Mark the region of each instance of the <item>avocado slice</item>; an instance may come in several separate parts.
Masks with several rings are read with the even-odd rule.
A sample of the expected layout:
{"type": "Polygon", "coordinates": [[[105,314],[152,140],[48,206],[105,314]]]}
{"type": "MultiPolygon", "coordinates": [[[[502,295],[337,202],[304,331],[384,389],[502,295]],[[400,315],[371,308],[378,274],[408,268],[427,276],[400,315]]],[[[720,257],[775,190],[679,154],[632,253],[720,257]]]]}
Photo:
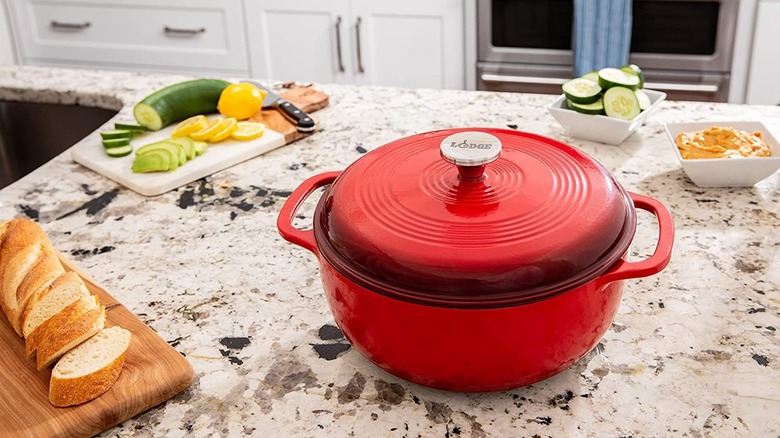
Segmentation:
{"type": "Polygon", "coordinates": [[[194,143],[194,149],[197,157],[203,154],[206,150],[208,146],[209,145],[205,142],[201,141],[193,141],[194,143]]]}
{"type": "Polygon", "coordinates": [[[176,143],[182,146],[185,152],[187,160],[192,160],[196,155],[194,144],[194,141],[188,137],[172,137],[169,141],[176,143]]]}
{"type": "Polygon", "coordinates": [[[178,165],[172,169],[172,164],[171,160],[172,156],[169,151],[161,149],[157,149],[141,155],[136,155],[131,168],[134,173],[146,173],[151,172],[166,171],[175,169],[178,165]]]}
{"type": "Polygon", "coordinates": [[[144,155],[156,150],[164,150],[170,153],[171,157],[170,164],[171,170],[174,170],[187,161],[187,157],[183,147],[178,143],[168,140],[164,140],[143,146],[136,151],[136,156],[144,155]]]}

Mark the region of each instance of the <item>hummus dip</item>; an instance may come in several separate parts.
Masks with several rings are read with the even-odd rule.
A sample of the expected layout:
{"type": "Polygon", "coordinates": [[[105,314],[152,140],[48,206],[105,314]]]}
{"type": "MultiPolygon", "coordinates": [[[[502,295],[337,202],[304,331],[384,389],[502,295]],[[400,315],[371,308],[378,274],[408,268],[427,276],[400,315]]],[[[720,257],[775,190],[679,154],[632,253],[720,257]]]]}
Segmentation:
{"type": "Polygon", "coordinates": [[[755,132],[751,133],[733,128],[714,126],[708,129],[692,132],[685,132],[678,135],[675,141],[683,159],[724,158],[757,157],[768,157],[772,155],[768,145],[761,137],[761,132],[755,132]]]}

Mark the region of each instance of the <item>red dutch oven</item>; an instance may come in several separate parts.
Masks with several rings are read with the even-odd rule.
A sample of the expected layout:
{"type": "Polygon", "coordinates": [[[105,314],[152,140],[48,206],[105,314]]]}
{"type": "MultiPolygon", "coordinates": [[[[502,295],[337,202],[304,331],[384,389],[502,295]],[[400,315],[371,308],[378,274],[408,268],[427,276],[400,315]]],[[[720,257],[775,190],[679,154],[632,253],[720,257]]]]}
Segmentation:
{"type": "Polygon", "coordinates": [[[652,275],[662,270],[670,260],[675,233],[670,212],[657,200],[625,191],[606,169],[584,153],[557,140],[525,132],[483,128],[441,130],[412,136],[389,143],[363,156],[342,172],[328,172],[309,178],[294,191],[281,209],[277,225],[283,238],[316,254],[327,299],[335,320],[353,346],[369,360],[394,375],[425,386],[458,391],[496,391],[531,384],[561,372],[589,352],[608,329],[619,306],[624,280],[652,275]],[[655,253],[645,261],[628,261],[629,247],[636,232],[636,208],[655,214],[660,227],[655,253]],[[329,185],[316,206],[312,230],[298,230],[291,225],[299,207],[314,190],[329,185]]]}

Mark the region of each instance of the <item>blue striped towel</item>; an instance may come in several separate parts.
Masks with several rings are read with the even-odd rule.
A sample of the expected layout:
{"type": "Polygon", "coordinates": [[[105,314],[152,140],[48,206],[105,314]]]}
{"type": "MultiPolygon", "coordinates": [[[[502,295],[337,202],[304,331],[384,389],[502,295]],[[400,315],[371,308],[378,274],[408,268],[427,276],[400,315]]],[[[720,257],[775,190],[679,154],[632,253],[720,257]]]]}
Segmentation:
{"type": "Polygon", "coordinates": [[[574,75],[578,77],[588,72],[607,67],[619,67],[628,63],[631,37],[632,17],[632,0],[574,0],[574,11],[572,35],[572,43],[574,62],[574,75]]]}

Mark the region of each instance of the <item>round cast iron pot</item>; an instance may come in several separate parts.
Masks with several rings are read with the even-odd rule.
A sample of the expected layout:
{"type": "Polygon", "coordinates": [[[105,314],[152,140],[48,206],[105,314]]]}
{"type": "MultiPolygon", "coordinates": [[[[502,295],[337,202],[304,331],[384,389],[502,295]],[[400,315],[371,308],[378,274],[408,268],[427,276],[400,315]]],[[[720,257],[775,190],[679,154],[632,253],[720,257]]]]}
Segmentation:
{"type": "Polygon", "coordinates": [[[430,132],[401,139],[369,152],[342,172],[330,172],[310,177],[293,192],[280,211],[277,226],[283,238],[316,254],[327,300],[336,322],[354,347],[376,365],[397,376],[422,385],[448,390],[476,392],[504,390],[539,382],[566,369],[590,351],[609,328],[619,306],[624,280],[659,273],[670,261],[675,233],[670,212],[657,200],[625,191],[601,164],[576,149],[554,139],[524,132],[484,128],[467,128],[430,132]],[[645,261],[630,262],[627,256],[636,231],[636,208],[651,212],[658,219],[659,237],[654,254],[645,261]],[[313,230],[298,230],[291,224],[300,206],[313,191],[329,185],[316,207],[313,230]]]}

